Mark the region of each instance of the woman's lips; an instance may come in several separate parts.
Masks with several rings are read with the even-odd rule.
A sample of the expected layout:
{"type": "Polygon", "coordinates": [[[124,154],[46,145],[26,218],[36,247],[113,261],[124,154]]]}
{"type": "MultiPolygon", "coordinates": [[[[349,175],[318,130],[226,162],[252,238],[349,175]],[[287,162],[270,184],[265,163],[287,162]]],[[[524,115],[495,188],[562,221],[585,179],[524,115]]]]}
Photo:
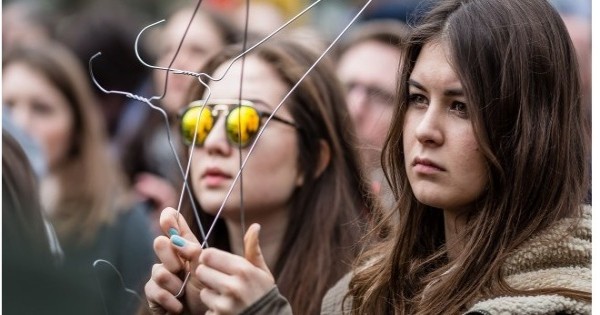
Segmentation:
{"type": "Polygon", "coordinates": [[[445,169],[437,164],[430,160],[425,158],[421,158],[417,157],[413,162],[412,165],[415,172],[425,174],[432,174],[441,172],[445,171],[445,169]]]}
{"type": "Polygon", "coordinates": [[[231,175],[228,174],[218,169],[207,169],[203,174],[201,178],[202,180],[207,186],[212,187],[221,185],[222,183],[231,179],[231,175]]]}

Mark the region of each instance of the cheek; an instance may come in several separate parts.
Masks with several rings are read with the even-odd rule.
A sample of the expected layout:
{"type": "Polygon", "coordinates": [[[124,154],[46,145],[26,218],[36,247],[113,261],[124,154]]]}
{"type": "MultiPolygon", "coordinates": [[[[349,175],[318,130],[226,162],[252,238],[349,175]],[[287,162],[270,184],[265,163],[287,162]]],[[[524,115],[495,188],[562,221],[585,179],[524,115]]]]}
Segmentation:
{"type": "Polygon", "coordinates": [[[287,145],[283,145],[275,147],[271,146],[266,146],[257,147],[260,151],[256,150],[250,158],[244,172],[243,177],[244,188],[250,196],[257,196],[259,199],[270,200],[275,203],[279,203],[287,201],[296,187],[298,182],[298,178],[299,174],[297,160],[298,153],[296,143],[290,146],[290,141],[286,141],[287,145]]]}
{"type": "Polygon", "coordinates": [[[461,150],[458,155],[460,163],[461,173],[466,175],[463,178],[464,187],[467,187],[470,193],[473,198],[478,198],[485,189],[488,180],[486,160],[484,156],[481,152],[478,145],[474,139],[470,139],[460,146],[461,150]]]}
{"type": "Polygon", "coordinates": [[[402,139],[402,145],[403,153],[405,161],[405,167],[409,168],[408,167],[408,163],[411,161],[408,161],[409,153],[411,152],[411,148],[416,140],[416,139],[412,131],[413,130],[413,126],[408,122],[407,118],[403,126],[402,139]]]}
{"type": "Polygon", "coordinates": [[[40,140],[40,143],[44,146],[48,162],[51,167],[56,165],[65,159],[72,144],[73,132],[73,128],[71,119],[65,119],[63,120],[48,121],[38,124],[36,131],[40,140]]]}

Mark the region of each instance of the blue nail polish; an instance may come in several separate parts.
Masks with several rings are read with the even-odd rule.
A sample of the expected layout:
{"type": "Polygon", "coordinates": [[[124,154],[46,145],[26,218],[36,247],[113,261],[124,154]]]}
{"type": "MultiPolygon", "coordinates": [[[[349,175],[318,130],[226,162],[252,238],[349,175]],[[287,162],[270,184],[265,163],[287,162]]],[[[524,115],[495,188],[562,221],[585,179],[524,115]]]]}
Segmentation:
{"type": "Polygon", "coordinates": [[[169,235],[171,236],[175,235],[179,235],[178,230],[174,228],[170,228],[168,231],[169,235]]]}
{"type": "Polygon", "coordinates": [[[171,242],[175,245],[179,247],[183,247],[185,244],[185,240],[179,236],[177,235],[172,235],[171,238],[171,242]]]}

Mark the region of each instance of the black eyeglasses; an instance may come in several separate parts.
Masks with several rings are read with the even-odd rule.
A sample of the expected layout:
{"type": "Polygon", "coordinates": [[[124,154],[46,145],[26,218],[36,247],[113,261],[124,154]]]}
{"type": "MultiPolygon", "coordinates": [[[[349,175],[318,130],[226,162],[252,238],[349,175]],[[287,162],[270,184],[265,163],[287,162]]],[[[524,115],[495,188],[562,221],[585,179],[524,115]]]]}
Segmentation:
{"type": "MultiPolygon", "coordinates": [[[[258,132],[261,126],[262,118],[271,116],[271,114],[256,109],[253,102],[248,100],[230,99],[216,99],[212,100],[198,100],[191,103],[179,114],[180,130],[183,140],[186,145],[192,145],[194,138],[194,131],[196,131],[196,146],[202,147],[208,135],[213,128],[221,112],[225,114],[225,130],[229,143],[237,147],[245,147],[250,144],[258,132]]],[[[273,115],[272,119],[291,126],[298,128],[296,124],[273,115]]]]}

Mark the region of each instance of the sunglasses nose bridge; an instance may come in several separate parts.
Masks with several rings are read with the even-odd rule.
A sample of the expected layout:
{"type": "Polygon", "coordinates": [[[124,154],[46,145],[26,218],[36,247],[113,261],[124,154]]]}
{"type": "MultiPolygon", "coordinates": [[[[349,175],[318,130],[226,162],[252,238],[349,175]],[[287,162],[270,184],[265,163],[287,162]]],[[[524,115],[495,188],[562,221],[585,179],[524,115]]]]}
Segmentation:
{"type": "Polygon", "coordinates": [[[222,104],[217,104],[215,105],[214,105],[211,112],[213,117],[216,119],[219,119],[221,115],[222,116],[226,116],[229,114],[230,110],[230,106],[222,104]]]}
{"type": "Polygon", "coordinates": [[[215,111],[213,116],[214,122],[211,129],[207,132],[205,140],[202,146],[206,149],[210,151],[216,150],[220,152],[225,152],[227,147],[230,147],[227,138],[226,131],[223,127],[226,123],[227,111],[215,111]]]}

